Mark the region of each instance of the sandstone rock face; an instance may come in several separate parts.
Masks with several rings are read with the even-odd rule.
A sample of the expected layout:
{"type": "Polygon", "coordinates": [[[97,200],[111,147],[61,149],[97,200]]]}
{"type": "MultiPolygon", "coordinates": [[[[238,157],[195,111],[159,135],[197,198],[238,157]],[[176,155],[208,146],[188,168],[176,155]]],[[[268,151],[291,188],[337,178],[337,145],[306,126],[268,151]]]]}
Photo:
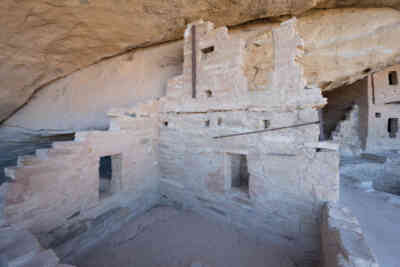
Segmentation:
{"type": "MultiPolygon", "coordinates": [[[[165,95],[166,80],[182,72],[183,51],[182,42],[176,41],[164,45],[141,49],[135,49],[130,52],[99,63],[67,76],[42,88],[28,104],[4,123],[4,126],[15,126],[38,130],[45,129],[68,130],[104,128],[108,125],[106,113],[109,108],[128,106],[145,99],[165,95]]],[[[303,40],[298,47],[300,52],[296,60],[303,69],[307,87],[319,87],[328,90],[353,81],[367,75],[369,71],[377,70],[400,61],[400,47],[396,46],[399,34],[400,12],[389,8],[348,8],[311,11],[297,18],[296,26],[297,35],[303,40]]],[[[232,38],[242,38],[246,44],[244,71],[249,81],[249,90],[264,90],[281,86],[272,83],[273,76],[286,75],[288,79],[293,79],[288,73],[277,68],[273,30],[280,26],[279,22],[262,22],[235,27],[230,31],[232,38]]],[[[8,104],[13,98],[4,99],[8,104]]],[[[10,81],[3,78],[0,83],[10,81]]],[[[2,92],[18,92],[3,90],[2,92]]]]}
{"type": "MultiPolygon", "coordinates": [[[[400,50],[398,37],[400,33],[400,12],[393,9],[380,8],[364,9],[337,9],[318,11],[312,11],[297,19],[297,31],[304,43],[299,49],[303,51],[303,55],[295,59],[303,68],[308,87],[317,87],[327,90],[333,89],[345,84],[349,84],[366,76],[372,72],[400,62],[400,50]]],[[[278,63],[274,51],[274,42],[272,29],[259,33],[259,35],[248,40],[246,66],[244,70],[250,81],[249,90],[266,90],[273,85],[273,74],[278,63]]],[[[271,27],[278,27],[278,23],[271,27]]]]}
{"type": "Polygon", "coordinates": [[[140,47],[180,38],[186,23],[201,18],[215,22],[217,26],[224,25],[236,25],[250,20],[285,15],[297,15],[313,8],[330,8],[344,6],[383,6],[400,7],[400,0],[384,0],[377,2],[372,0],[360,1],[347,0],[343,1],[327,0],[274,1],[244,0],[222,0],[148,1],[142,0],[132,1],[81,0],[33,1],[22,1],[5,0],[0,2],[0,22],[2,26],[0,37],[0,121],[5,119],[16,109],[28,101],[33,92],[45,84],[57,78],[62,77],[91,64],[105,57],[117,54],[134,47],[140,47]]]}
{"type": "Polygon", "coordinates": [[[149,98],[159,97],[165,94],[166,81],[170,78],[181,73],[183,57],[181,40],[159,46],[142,49],[138,49],[88,67],[58,80],[43,88],[22,108],[9,119],[2,124],[6,127],[21,126],[28,129],[51,131],[51,129],[62,130],[103,129],[108,128],[108,119],[106,114],[109,109],[117,107],[128,107],[149,98]]]}

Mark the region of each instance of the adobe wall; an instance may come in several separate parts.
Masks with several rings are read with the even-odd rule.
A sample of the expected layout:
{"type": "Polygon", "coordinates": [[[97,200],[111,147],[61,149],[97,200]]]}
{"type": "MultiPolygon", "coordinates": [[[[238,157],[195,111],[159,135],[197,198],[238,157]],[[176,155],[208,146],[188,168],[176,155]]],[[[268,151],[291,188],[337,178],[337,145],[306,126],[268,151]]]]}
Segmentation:
{"type": "Polygon", "coordinates": [[[133,214],[151,207],[158,202],[159,197],[158,184],[160,175],[158,169],[158,134],[155,127],[158,123],[155,116],[145,118],[141,116],[137,118],[137,125],[132,117],[126,115],[126,119],[113,112],[114,120],[131,120],[129,128],[123,126],[119,127],[114,126],[111,131],[93,131],[77,133],[74,142],[53,142],[53,148],[37,150],[36,156],[19,157],[18,167],[7,168],[7,174],[13,178],[11,182],[2,184],[2,190],[6,191],[4,198],[4,216],[7,223],[11,223],[24,228],[28,228],[35,233],[48,232],[64,224],[70,224],[75,221],[94,218],[111,209],[118,207],[129,207],[133,214]],[[113,170],[111,196],[102,199],[99,194],[99,165],[100,157],[109,155],[113,156],[117,155],[120,160],[113,170]]]}

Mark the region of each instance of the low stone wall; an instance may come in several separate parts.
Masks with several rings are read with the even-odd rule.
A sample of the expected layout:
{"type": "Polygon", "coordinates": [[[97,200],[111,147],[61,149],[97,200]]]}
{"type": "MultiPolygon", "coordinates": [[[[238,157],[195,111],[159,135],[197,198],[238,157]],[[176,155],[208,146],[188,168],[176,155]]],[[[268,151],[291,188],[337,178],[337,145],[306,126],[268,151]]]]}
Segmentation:
{"type": "Polygon", "coordinates": [[[354,217],[349,209],[331,203],[327,203],[323,206],[322,213],[321,235],[322,241],[322,248],[323,258],[322,256],[323,267],[380,267],[375,257],[367,244],[358,221],[356,217],[354,217]]]}
{"type": "MultiPolygon", "coordinates": [[[[36,155],[23,156],[18,158],[18,166],[6,168],[6,175],[11,178],[10,182],[2,184],[0,192],[4,190],[3,199],[5,222],[30,230],[35,234],[50,232],[59,227],[76,223],[82,220],[92,220],[110,210],[122,207],[130,207],[134,214],[137,209],[143,210],[151,207],[158,202],[159,195],[158,186],[159,182],[158,155],[158,133],[154,130],[159,121],[156,117],[137,117],[127,116],[120,118],[121,124],[125,120],[130,120],[130,128],[123,125],[117,126],[115,121],[110,131],[92,131],[76,133],[74,141],[62,142],[54,142],[51,149],[40,149],[36,151],[36,155]],[[99,169],[100,159],[109,156],[112,160],[112,172],[107,191],[105,195],[100,188],[102,178],[99,169]],[[142,199],[148,199],[140,202],[144,207],[137,207],[136,202],[142,199]]],[[[111,116],[113,121],[118,119],[115,114],[111,116]]]]}

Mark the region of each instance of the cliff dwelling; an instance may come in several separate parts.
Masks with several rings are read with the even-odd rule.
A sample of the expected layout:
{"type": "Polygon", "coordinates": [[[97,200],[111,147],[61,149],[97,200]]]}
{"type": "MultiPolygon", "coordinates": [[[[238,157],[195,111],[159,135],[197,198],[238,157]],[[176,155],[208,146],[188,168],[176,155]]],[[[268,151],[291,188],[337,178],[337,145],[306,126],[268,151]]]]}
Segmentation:
{"type": "Polygon", "coordinates": [[[398,255],[400,211],[400,44],[400,3],[374,4],[327,3],[320,1],[298,3],[279,1],[267,4],[223,3],[195,2],[190,12],[178,2],[173,7],[157,1],[143,2],[134,9],[128,2],[111,5],[89,1],[25,4],[19,9],[9,0],[4,6],[19,21],[0,30],[9,39],[0,41],[6,52],[0,52],[0,61],[11,60],[0,65],[0,104],[0,168],[0,267],[33,266],[170,266],[185,267],[250,266],[305,267],[397,267],[400,260],[398,255]],[[43,58],[29,51],[28,39],[36,40],[35,49],[43,58]],[[70,24],[72,13],[78,24],[70,24]],[[19,52],[10,56],[16,46],[19,52]],[[35,31],[43,26],[47,31],[35,31]]]}

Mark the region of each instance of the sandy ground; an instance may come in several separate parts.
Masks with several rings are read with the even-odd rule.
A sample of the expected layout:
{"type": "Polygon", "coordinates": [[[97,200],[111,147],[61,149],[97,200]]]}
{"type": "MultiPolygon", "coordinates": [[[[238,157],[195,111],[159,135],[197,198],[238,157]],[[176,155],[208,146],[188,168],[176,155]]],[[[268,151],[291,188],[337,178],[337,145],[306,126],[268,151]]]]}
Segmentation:
{"type": "MultiPolygon", "coordinates": [[[[270,241],[258,239],[256,233],[243,232],[231,225],[211,218],[207,218],[189,211],[178,210],[171,207],[157,207],[133,220],[119,231],[100,243],[89,251],[79,257],[75,263],[79,267],[125,266],[148,267],[157,266],[170,267],[223,267],[248,266],[255,267],[259,266],[276,267],[295,267],[290,259],[295,258],[293,247],[273,236],[270,241]]],[[[342,175],[341,192],[341,203],[350,208],[359,220],[369,246],[376,256],[381,267],[400,267],[400,196],[372,190],[372,183],[367,183],[342,175]]]]}
{"type": "Polygon", "coordinates": [[[80,256],[75,263],[78,267],[127,266],[145,267],[149,266],[178,267],[210,267],[214,266],[223,267],[249,266],[254,267],[261,266],[266,267],[293,267],[292,263],[287,256],[288,250],[275,242],[277,240],[265,241],[258,240],[255,236],[251,236],[239,231],[231,225],[187,211],[177,210],[170,207],[157,207],[127,224],[123,229],[101,242],[95,247],[85,254],[80,256]]]}
{"type": "Polygon", "coordinates": [[[391,194],[375,191],[370,187],[363,188],[348,181],[342,178],[341,193],[341,202],[352,210],[353,213],[359,220],[369,246],[377,257],[379,263],[381,267],[400,267],[400,197],[391,194]]]}

